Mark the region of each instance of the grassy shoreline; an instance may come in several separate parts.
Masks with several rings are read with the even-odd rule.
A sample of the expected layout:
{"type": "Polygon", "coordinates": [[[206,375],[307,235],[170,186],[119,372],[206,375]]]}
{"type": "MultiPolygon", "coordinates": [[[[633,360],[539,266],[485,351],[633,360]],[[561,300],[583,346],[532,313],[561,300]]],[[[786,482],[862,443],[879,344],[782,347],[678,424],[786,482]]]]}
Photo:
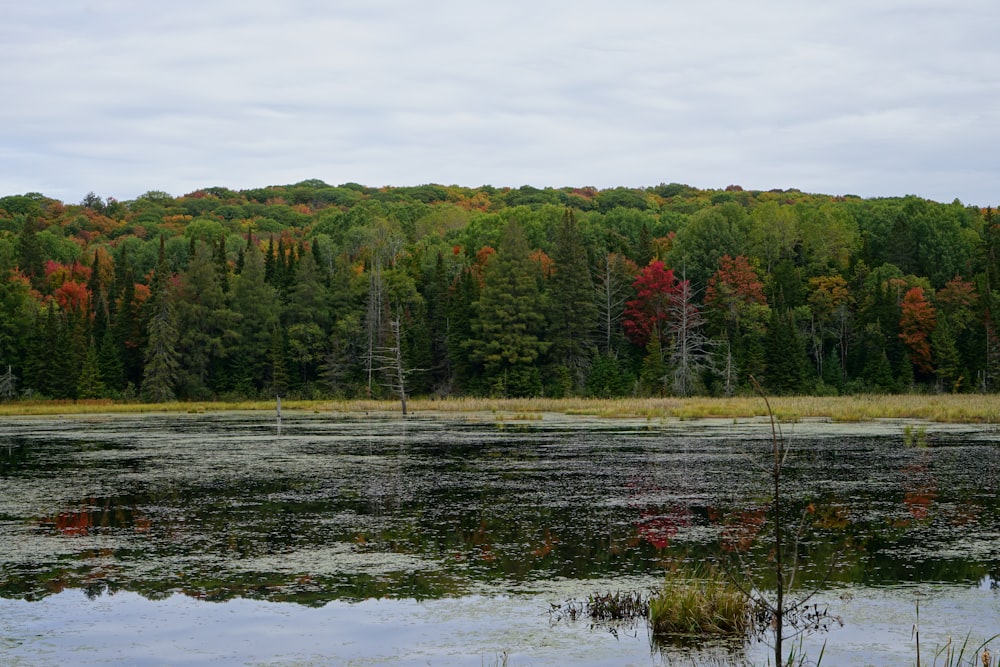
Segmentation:
{"type": "MultiPolygon", "coordinates": [[[[749,418],[766,416],[766,406],[758,397],[719,398],[527,399],[460,398],[439,400],[413,399],[407,403],[411,412],[451,413],[474,412],[509,413],[528,418],[543,413],[619,418],[697,419],[702,418],[749,418]]],[[[1000,395],[858,395],[834,397],[775,397],[770,399],[776,417],[784,422],[817,417],[838,422],[864,422],[879,419],[908,419],[947,423],[1000,423],[1000,395]]],[[[49,416],[93,414],[128,414],[174,412],[197,413],[232,411],[275,411],[275,401],[176,402],[157,404],[114,402],[107,400],[76,401],[25,401],[0,404],[0,416],[49,416]]],[[[395,401],[353,400],[338,401],[328,400],[309,401],[282,400],[282,409],[342,413],[399,413],[399,403],[395,401]]]]}

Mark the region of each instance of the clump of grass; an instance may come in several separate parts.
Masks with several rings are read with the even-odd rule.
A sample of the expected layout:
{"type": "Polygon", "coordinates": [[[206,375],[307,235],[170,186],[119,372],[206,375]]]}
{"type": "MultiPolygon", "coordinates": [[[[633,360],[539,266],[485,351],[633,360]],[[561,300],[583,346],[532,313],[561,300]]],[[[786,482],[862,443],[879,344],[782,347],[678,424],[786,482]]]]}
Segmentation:
{"type": "Polygon", "coordinates": [[[681,569],[667,573],[662,589],[649,600],[649,618],[653,635],[659,639],[688,641],[702,637],[715,637],[748,638],[754,627],[753,605],[747,595],[729,579],[716,572],[695,572],[681,569]]]}

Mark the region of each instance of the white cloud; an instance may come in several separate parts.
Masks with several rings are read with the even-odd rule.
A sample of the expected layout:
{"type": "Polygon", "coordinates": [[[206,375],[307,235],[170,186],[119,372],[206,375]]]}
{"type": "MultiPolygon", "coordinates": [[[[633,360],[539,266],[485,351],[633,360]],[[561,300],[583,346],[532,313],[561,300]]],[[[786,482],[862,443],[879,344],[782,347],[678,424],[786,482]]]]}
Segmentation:
{"type": "Polygon", "coordinates": [[[178,194],[211,184],[243,188],[315,177],[331,182],[357,181],[374,185],[440,182],[470,185],[652,185],[680,180],[702,187],[798,188],[812,191],[882,196],[911,193],[984,205],[998,203],[998,86],[996,30],[1000,9],[982,0],[808,3],[773,0],[755,3],[624,0],[618,3],[551,0],[489,4],[432,0],[425,2],[181,2],[141,8],[127,2],[58,0],[10,7],[1,29],[0,85],[9,94],[0,109],[0,193],[35,191],[76,202],[89,190],[126,199],[155,188],[178,194]]]}

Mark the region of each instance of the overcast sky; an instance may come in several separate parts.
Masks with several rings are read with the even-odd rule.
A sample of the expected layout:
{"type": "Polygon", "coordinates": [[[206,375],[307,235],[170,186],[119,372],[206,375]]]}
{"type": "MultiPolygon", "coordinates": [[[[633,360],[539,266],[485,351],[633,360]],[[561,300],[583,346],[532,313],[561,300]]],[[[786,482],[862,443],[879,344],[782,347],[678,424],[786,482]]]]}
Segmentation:
{"type": "Polygon", "coordinates": [[[678,181],[702,188],[786,189],[870,197],[911,194],[984,206],[1000,204],[1000,5],[994,0],[729,0],[509,0],[487,3],[474,0],[174,0],[170,3],[123,0],[0,0],[0,196],[33,191],[77,204],[88,191],[125,200],[154,189],[177,196],[209,185],[241,189],[318,178],[334,185],[351,181],[373,186],[436,183],[475,186],[645,186],[678,181]]]}

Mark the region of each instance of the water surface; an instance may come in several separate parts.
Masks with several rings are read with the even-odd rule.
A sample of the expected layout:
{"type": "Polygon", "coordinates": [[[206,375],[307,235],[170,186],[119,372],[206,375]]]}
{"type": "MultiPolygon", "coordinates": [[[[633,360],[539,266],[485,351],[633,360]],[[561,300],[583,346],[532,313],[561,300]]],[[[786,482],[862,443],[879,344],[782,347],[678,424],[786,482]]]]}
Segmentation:
{"type": "MultiPolygon", "coordinates": [[[[0,656],[32,664],[153,664],[242,664],[493,664],[508,650],[510,665],[691,663],[689,656],[653,649],[644,627],[609,629],[551,619],[550,606],[595,592],[652,589],[667,566],[720,560],[765,573],[769,560],[770,432],[764,422],[669,422],[561,417],[519,421],[488,415],[415,417],[287,414],[281,425],[261,414],[137,416],[8,420],[0,430],[0,656]]],[[[845,625],[805,640],[810,651],[827,641],[825,664],[913,664],[911,633],[918,602],[925,647],[970,632],[979,640],[1000,631],[1000,601],[994,583],[1000,579],[999,434],[991,428],[925,426],[886,422],[872,425],[796,424],[783,427],[793,451],[785,470],[786,522],[796,527],[801,585],[821,585],[821,599],[845,625]]],[[[762,662],[763,647],[752,646],[728,660],[762,662]]]]}

